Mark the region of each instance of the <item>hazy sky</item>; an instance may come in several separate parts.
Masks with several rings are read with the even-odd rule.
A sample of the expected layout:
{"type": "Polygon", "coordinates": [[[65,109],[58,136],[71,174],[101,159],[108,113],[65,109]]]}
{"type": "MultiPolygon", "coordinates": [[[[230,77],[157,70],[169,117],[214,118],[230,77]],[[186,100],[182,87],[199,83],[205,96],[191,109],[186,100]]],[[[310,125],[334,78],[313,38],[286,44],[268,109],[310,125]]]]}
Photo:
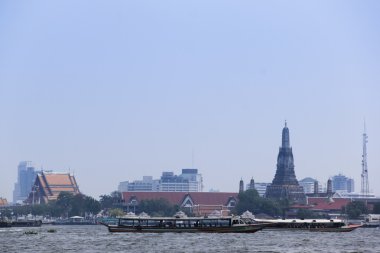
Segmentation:
{"type": "Polygon", "coordinates": [[[380,196],[380,1],[220,1],[66,1],[0,1],[0,195],[11,200],[19,161],[30,160],[39,168],[74,172],[82,192],[95,197],[116,190],[120,181],[141,179],[146,174],[158,179],[163,171],[172,171],[179,174],[181,169],[192,167],[192,149],[195,155],[194,164],[203,176],[205,190],[237,191],[240,177],[247,183],[253,177],[256,182],[271,182],[274,176],[284,120],[288,123],[298,179],[309,176],[324,182],[331,176],[340,173],[355,179],[356,190],[360,190],[363,120],[367,122],[370,189],[380,196]]]}

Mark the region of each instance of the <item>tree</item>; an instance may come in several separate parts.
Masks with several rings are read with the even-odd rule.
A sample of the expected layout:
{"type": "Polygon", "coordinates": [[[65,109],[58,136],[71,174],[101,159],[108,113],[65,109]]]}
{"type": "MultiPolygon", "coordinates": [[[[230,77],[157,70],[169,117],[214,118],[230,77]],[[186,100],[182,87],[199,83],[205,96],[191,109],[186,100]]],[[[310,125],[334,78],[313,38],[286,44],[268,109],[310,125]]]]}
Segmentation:
{"type": "Polygon", "coordinates": [[[313,211],[306,209],[299,209],[297,212],[297,217],[300,219],[307,219],[318,218],[318,214],[317,216],[313,211]]]}
{"type": "Polygon", "coordinates": [[[61,208],[62,212],[61,213],[61,217],[62,215],[67,217],[72,207],[72,201],[74,196],[72,193],[68,192],[60,192],[56,202],[57,207],[61,208]]]}
{"type": "Polygon", "coordinates": [[[354,201],[349,203],[344,207],[343,208],[343,213],[346,213],[350,219],[355,219],[359,218],[360,215],[369,213],[368,212],[368,209],[364,202],[362,201],[354,201]]]}
{"type": "Polygon", "coordinates": [[[113,217],[119,217],[124,215],[124,211],[122,209],[118,208],[113,208],[115,209],[111,209],[109,212],[110,216],[113,217]]]}
{"type": "Polygon", "coordinates": [[[94,214],[98,213],[101,209],[101,207],[100,202],[89,196],[85,196],[84,201],[85,211],[90,213],[94,214]]]}
{"type": "Polygon", "coordinates": [[[141,212],[145,212],[152,216],[173,216],[178,210],[179,212],[179,207],[176,205],[172,205],[168,200],[161,198],[160,199],[156,199],[144,200],[140,201],[139,205],[138,206],[138,210],[141,212]]]}
{"type": "Polygon", "coordinates": [[[101,207],[102,209],[113,208],[113,207],[121,205],[122,201],[122,197],[120,192],[116,191],[115,191],[108,195],[101,195],[100,197],[100,201],[101,207]]]}
{"type": "Polygon", "coordinates": [[[375,203],[373,209],[373,213],[376,214],[380,214],[380,203],[375,203]]]}
{"type": "Polygon", "coordinates": [[[70,204],[71,207],[69,212],[69,216],[84,216],[85,207],[84,206],[84,195],[80,194],[78,194],[72,197],[70,204]]]}
{"type": "Polygon", "coordinates": [[[258,192],[254,189],[250,189],[242,192],[238,195],[239,200],[235,208],[235,213],[240,214],[248,210],[253,213],[265,213],[272,216],[277,216],[281,215],[283,209],[287,208],[288,205],[287,202],[263,198],[259,196],[258,192]]]}
{"type": "Polygon", "coordinates": [[[91,197],[83,194],[78,194],[74,195],[68,192],[61,192],[58,197],[56,201],[50,201],[46,204],[45,204],[14,206],[12,211],[15,216],[26,215],[28,214],[39,215],[54,217],[65,217],[77,215],[83,216],[87,214],[97,214],[100,210],[100,202],[91,197]]]}

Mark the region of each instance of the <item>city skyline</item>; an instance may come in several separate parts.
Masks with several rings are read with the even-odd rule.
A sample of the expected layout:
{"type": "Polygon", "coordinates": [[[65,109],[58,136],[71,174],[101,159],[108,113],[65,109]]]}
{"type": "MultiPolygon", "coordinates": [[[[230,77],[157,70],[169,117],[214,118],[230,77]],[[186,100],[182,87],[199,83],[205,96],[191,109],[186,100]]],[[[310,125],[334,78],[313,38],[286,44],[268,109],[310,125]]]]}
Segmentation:
{"type": "Polygon", "coordinates": [[[311,177],[323,182],[332,176],[341,173],[355,180],[358,192],[362,166],[362,137],[365,118],[368,137],[367,143],[369,187],[376,195],[380,195],[380,184],[376,183],[380,175],[380,99],[380,76],[378,71],[380,64],[380,1],[332,1],[305,2],[205,1],[180,2],[172,1],[132,2],[116,1],[111,4],[98,1],[30,2],[1,1],[0,7],[0,79],[0,196],[12,200],[13,185],[17,180],[17,166],[20,161],[33,161],[38,169],[74,172],[82,193],[95,197],[115,191],[120,181],[150,175],[157,179],[162,171],[195,167],[201,171],[204,181],[204,190],[238,191],[238,182],[242,178],[246,181],[253,177],[256,182],[271,182],[276,171],[276,159],[281,140],[281,130],[286,119],[290,130],[297,179],[311,177]]]}
{"type": "MultiPolygon", "coordinates": [[[[325,181],[321,181],[317,180],[323,185],[325,185],[326,184],[328,179],[331,179],[337,176],[345,176],[340,173],[342,172],[335,172],[335,174],[333,174],[324,179],[326,180],[325,181]]],[[[238,192],[238,187],[236,186],[235,188],[237,189],[233,189],[226,191],[218,189],[215,189],[215,188],[211,186],[209,189],[205,189],[204,191],[212,191],[231,192],[238,192]]],[[[20,161],[19,164],[26,163],[33,164],[33,165],[30,165],[34,168],[34,162],[32,161],[20,161]]],[[[118,186],[114,189],[111,191],[116,191],[122,181],[121,180],[118,184],[118,186]]],[[[44,170],[42,166],[41,167],[40,171],[52,171],[54,170],[48,169],[49,170],[44,170]]],[[[55,172],[65,172],[65,170],[57,170],[59,171],[53,171],[55,172]]],[[[151,177],[151,175],[144,175],[141,177],[147,177],[145,176],[151,177]]],[[[376,192],[372,191],[369,192],[371,193],[375,193],[376,196],[378,196],[376,192]]],[[[272,180],[265,182],[271,184],[272,180]]],[[[361,192],[357,190],[353,192],[359,193],[361,192]]],[[[125,179],[125,181],[132,180],[134,179],[125,179]]],[[[97,196],[92,196],[96,198],[100,196],[101,195],[97,196]]],[[[69,168],[67,172],[71,172],[69,168]]],[[[309,176],[305,176],[306,179],[309,176]]],[[[301,178],[300,180],[304,179],[305,178],[301,178]]],[[[174,170],[169,170],[170,172],[174,170]]],[[[164,173],[168,173],[166,172],[161,172],[164,173]]],[[[243,180],[243,177],[240,179],[243,180]]],[[[250,178],[253,179],[254,179],[254,177],[250,178]]],[[[286,127],[286,123],[285,121],[285,125],[286,127]]],[[[194,154],[191,155],[194,156],[194,154]]],[[[191,158],[194,159],[194,157],[191,158]]],[[[19,167],[21,165],[17,166],[19,167]]],[[[17,182],[18,181],[14,182],[17,183],[17,182]]],[[[192,163],[194,162],[193,160],[192,163]]],[[[319,178],[321,177],[316,177],[319,178]]],[[[108,193],[103,193],[106,194],[108,193]]]]}

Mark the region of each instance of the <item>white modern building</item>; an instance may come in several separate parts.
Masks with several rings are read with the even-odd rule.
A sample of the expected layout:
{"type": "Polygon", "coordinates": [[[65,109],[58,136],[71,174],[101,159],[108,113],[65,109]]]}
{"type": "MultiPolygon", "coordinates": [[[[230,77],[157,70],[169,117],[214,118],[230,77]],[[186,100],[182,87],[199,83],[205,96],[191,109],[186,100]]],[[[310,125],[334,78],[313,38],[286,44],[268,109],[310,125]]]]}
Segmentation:
{"type": "Polygon", "coordinates": [[[128,181],[120,182],[118,188],[118,192],[129,192],[133,191],[138,192],[203,192],[203,179],[201,174],[199,174],[197,169],[182,169],[182,174],[176,175],[172,172],[163,172],[160,179],[155,179],[151,176],[144,176],[142,180],[137,180],[130,182],[128,181]]]}
{"type": "Polygon", "coordinates": [[[255,182],[254,184],[254,188],[256,189],[259,194],[259,196],[264,197],[266,193],[267,186],[270,186],[271,184],[271,183],[255,182]]]}
{"type": "Polygon", "coordinates": [[[153,180],[153,176],[143,176],[143,180],[137,180],[130,182],[128,181],[120,182],[118,187],[118,191],[121,192],[138,191],[142,192],[151,191],[159,191],[159,180],[153,180]]]}
{"type": "Polygon", "coordinates": [[[299,181],[299,185],[300,185],[303,187],[305,195],[306,194],[310,194],[315,193],[315,184],[317,181],[318,187],[318,193],[320,193],[325,192],[325,191],[322,184],[320,184],[317,180],[310,177],[307,177],[299,181]]]}
{"type": "Polygon", "coordinates": [[[354,180],[351,178],[349,178],[341,174],[337,174],[339,175],[336,175],[331,178],[332,180],[332,188],[333,192],[337,192],[348,193],[354,192],[354,180]]]}

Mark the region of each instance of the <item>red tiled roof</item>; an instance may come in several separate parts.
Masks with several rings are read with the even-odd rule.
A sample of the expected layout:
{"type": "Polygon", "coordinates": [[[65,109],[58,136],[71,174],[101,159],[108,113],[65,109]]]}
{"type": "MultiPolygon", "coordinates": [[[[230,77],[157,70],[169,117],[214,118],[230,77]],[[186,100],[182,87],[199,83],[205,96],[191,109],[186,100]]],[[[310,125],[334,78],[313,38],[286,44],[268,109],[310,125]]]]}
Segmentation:
{"type": "Polygon", "coordinates": [[[229,198],[233,198],[237,199],[238,195],[238,193],[233,193],[213,192],[191,192],[193,193],[189,193],[195,205],[199,205],[197,204],[204,205],[227,205],[229,198]]]}
{"type": "Polygon", "coordinates": [[[57,199],[58,195],[62,192],[70,192],[74,194],[80,193],[79,189],[74,176],[67,173],[45,173],[43,172],[38,174],[35,182],[33,188],[38,190],[33,197],[33,192],[30,193],[28,202],[30,202],[36,198],[40,198],[44,201],[57,199]]]}
{"type": "Polygon", "coordinates": [[[66,173],[64,174],[44,174],[46,180],[48,185],[72,185],[72,183],[70,179],[70,175],[66,173]]]}
{"type": "Polygon", "coordinates": [[[3,206],[8,205],[7,199],[3,198],[0,198],[0,206],[3,206]]]}
{"type": "Polygon", "coordinates": [[[349,203],[352,201],[350,199],[342,198],[332,198],[313,197],[309,197],[308,200],[308,205],[311,206],[311,210],[340,210],[349,203]]]}
{"type": "Polygon", "coordinates": [[[127,202],[134,196],[138,201],[152,199],[158,199],[162,198],[168,200],[172,204],[176,204],[180,205],[187,195],[189,195],[193,201],[194,205],[227,205],[229,200],[231,197],[237,199],[238,193],[209,192],[123,192],[122,195],[124,200],[127,202]]]}

